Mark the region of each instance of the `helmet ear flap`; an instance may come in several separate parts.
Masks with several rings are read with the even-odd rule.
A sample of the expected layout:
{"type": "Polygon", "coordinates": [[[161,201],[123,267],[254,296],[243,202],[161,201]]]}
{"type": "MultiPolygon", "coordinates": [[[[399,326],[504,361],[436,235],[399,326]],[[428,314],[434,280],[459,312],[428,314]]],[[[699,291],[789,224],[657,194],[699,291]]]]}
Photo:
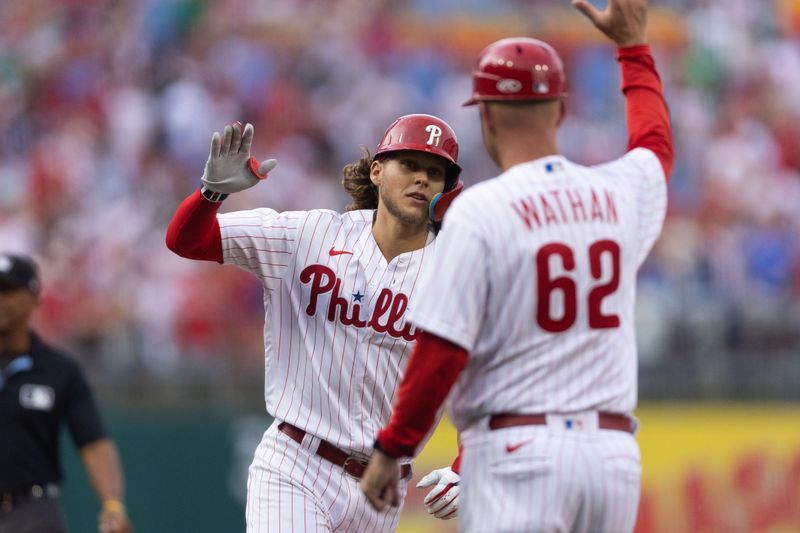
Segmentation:
{"type": "Polygon", "coordinates": [[[464,187],[464,183],[459,179],[456,184],[449,191],[441,193],[437,193],[432,199],[429,206],[429,217],[434,222],[440,222],[443,220],[446,210],[455,198],[460,194],[464,187]]]}

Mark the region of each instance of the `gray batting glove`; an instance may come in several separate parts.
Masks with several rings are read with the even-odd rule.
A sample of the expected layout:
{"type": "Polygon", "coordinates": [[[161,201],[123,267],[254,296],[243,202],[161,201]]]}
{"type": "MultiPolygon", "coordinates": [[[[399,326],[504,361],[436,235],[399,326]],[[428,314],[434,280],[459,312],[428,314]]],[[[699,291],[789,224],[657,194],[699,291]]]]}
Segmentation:
{"type": "Polygon", "coordinates": [[[250,153],[254,131],[253,125],[248,123],[242,130],[241,123],[226,125],[222,136],[217,132],[213,133],[209,155],[201,181],[207,189],[220,193],[228,194],[242,191],[255,185],[260,181],[267,178],[267,174],[277,165],[276,159],[268,159],[259,163],[250,153]]]}
{"type": "Polygon", "coordinates": [[[435,484],[434,488],[426,495],[423,502],[430,514],[437,518],[446,520],[454,518],[458,515],[458,510],[460,490],[460,476],[449,467],[433,471],[421,479],[416,486],[419,488],[427,487],[435,484]]]}

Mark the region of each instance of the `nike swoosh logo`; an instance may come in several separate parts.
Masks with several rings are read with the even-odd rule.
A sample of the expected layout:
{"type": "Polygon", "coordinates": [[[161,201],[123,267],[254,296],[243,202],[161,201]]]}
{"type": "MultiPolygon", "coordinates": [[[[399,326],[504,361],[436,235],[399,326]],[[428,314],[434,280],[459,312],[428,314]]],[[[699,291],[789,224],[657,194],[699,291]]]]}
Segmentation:
{"type": "Polygon", "coordinates": [[[507,453],[512,453],[514,452],[526,444],[527,444],[531,442],[531,440],[527,440],[516,444],[507,444],[505,448],[507,453]]]}
{"type": "Polygon", "coordinates": [[[349,251],[339,250],[335,250],[333,246],[329,251],[329,255],[331,256],[335,256],[345,254],[351,254],[354,252],[349,251]]]}

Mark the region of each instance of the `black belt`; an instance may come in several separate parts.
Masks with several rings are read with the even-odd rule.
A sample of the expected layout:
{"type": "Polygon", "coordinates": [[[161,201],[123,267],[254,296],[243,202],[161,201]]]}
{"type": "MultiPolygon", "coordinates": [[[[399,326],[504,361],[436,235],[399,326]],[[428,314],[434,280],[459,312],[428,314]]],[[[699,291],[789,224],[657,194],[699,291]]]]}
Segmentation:
{"type": "Polygon", "coordinates": [[[58,485],[54,483],[48,483],[46,484],[37,484],[27,488],[5,489],[0,489],[0,511],[6,512],[10,512],[16,507],[31,499],[56,498],[60,495],[60,489],[58,485]]]}
{"type": "MultiPolygon", "coordinates": [[[[534,414],[528,415],[505,413],[492,415],[489,420],[489,426],[490,430],[495,430],[510,427],[529,425],[546,425],[547,414],[534,414]]],[[[598,427],[601,429],[607,429],[623,431],[630,433],[635,433],[636,424],[631,417],[623,414],[600,412],[598,415],[598,427]]]]}
{"type": "MultiPolygon", "coordinates": [[[[327,442],[321,439],[316,454],[324,459],[341,467],[346,473],[359,480],[363,475],[367,465],[366,461],[350,455],[327,442]]],[[[301,443],[307,432],[290,424],[282,421],[278,426],[278,430],[282,432],[298,443],[301,443]]],[[[402,479],[410,478],[412,470],[410,464],[401,465],[400,475],[402,479]]]]}

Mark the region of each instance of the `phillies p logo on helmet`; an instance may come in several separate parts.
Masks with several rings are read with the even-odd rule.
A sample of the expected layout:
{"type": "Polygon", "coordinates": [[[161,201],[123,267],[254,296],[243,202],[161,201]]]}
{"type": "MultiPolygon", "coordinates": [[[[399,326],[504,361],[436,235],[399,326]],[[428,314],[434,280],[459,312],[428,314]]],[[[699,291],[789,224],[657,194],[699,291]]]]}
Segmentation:
{"type": "Polygon", "coordinates": [[[425,127],[425,131],[429,133],[430,135],[427,141],[427,145],[433,145],[438,146],[440,138],[442,134],[442,129],[438,126],[434,124],[430,124],[425,127]]]}

